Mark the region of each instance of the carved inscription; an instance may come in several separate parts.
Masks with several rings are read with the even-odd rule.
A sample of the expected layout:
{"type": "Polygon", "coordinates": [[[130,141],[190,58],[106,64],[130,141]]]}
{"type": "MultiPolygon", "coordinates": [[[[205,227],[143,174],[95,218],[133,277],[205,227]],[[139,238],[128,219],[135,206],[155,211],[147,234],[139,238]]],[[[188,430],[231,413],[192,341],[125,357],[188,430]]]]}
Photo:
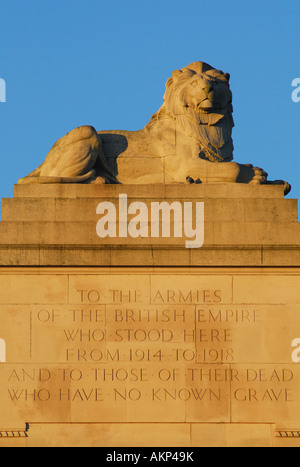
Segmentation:
{"type": "MultiPolygon", "coordinates": [[[[69,304],[32,305],[18,309],[11,308],[12,317],[21,312],[23,329],[27,330],[28,358],[19,358],[0,366],[1,381],[5,382],[1,390],[1,396],[6,398],[11,413],[20,413],[32,421],[65,421],[72,409],[72,420],[80,422],[112,421],[167,421],[172,422],[249,421],[276,421],[285,406],[287,412],[299,403],[297,365],[291,364],[290,346],[287,350],[287,359],[281,364],[262,354],[262,343],[266,340],[268,308],[263,306],[233,304],[229,288],[215,280],[207,280],[203,287],[193,277],[189,288],[186,281],[181,287],[177,278],[167,283],[168,287],[158,286],[156,275],[150,288],[138,287],[140,278],[136,279],[137,287],[132,287],[134,281],[130,279],[130,287],[109,287],[102,283],[98,286],[93,276],[90,285],[85,277],[82,283],[77,279],[72,282],[69,304]]],[[[8,356],[10,344],[8,340],[7,350],[8,356]]]]}
{"type": "Polygon", "coordinates": [[[41,421],[45,415],[52,421],[63,420],[68,407],[72,406],[72,416],[75,421],[94,421],[98,420],[123,421],[127,420],[129,410],[131,420],[146,420],[201,421],[219,419],[227,421],[234,417],[234,413],[237,408],[239,413],[250,406],[258,421],[262,415],[266,419],[276,418],[276,406],[279,412],[284,405],[293,407],[298,390],[295,385],[295,375],[292,368],[280,368],[269,365],[261,367],[234,365],[177,365],[135,365],[109,364],[104,366],[90,365],[65,365],[41,367],[29,364],[25,368],[21,365],[10,365],[6,372],[7,400],[12,406],[12,410],[22,410],[22,414],[36,421],[41,421]]]}
{"type": "MultiPolygon", "coordinates": [[[[32,357],[41,357],[41,344],[50,333],[51,339],[42,361],[52,360],[55,353],[55,361],[68,362],[151,362],[162,362],[167,361],[203,363],[235,362],[234,338],[236,332],[233,325],[241,327],[245,325],[255,327],[260,321],[260,314],[256,309],[232,308],[220,305],[205,306],[191,305],[157,305],[139,306],[135,304],[136,290],[133,295],[134,303],[111,305],[80,305],[76,307],[41,308],[31,312],[32,357]],[[48,351],[52,346],[53,352],[48,351]]],[[[215,296],[213,291],[209,296],[215,296]]]]}

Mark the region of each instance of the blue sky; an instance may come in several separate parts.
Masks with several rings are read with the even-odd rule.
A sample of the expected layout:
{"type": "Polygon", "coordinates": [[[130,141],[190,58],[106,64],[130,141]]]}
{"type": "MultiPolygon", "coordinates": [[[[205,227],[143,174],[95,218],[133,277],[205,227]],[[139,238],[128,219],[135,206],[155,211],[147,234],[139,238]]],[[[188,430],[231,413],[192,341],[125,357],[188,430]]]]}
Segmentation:
{"type": "Polygon", "coordinates": [[[97,130],[118,129],[137,130],[143,128],[162,103],[165,84],[174,69],[181,68],[196,60],[200,60],[231,74],[235,124],[233,135],[235,148],[234,159],[242,163],[252,163],[265,169],[271,179],[285,179],[292,184],[291,198],[300,198],[300,130],[300,103],[294,103],[291,98],[293,79],[300,77],[300,2],[291,0],[205,0],[4,0],[0,0],[0,77],[6,81],[6,103],[0,103],[0,153],[1,163],[0,198],[13,196],[13,184],[40,164],[55,141],[72,129],[83,124],[92,124],[97,130]]]}

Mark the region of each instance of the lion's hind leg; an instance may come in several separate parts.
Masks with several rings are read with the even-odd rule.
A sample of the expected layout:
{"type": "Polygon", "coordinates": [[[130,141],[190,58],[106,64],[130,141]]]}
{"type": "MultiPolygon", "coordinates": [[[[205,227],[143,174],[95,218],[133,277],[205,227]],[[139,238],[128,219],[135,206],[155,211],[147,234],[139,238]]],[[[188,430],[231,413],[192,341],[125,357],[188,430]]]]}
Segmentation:
{"type": "Polygon", "coordinates": [[[35,184],[88,183],[105,183],[106,179],[96,172],[96,166],[99,158],[103,158],[102,143],[95,129],[90,126],[82,126],[73,130],[56,142],[46,157],[45,161],[35,170],[26,177],[19,180],[18,184],[35,184]]]}

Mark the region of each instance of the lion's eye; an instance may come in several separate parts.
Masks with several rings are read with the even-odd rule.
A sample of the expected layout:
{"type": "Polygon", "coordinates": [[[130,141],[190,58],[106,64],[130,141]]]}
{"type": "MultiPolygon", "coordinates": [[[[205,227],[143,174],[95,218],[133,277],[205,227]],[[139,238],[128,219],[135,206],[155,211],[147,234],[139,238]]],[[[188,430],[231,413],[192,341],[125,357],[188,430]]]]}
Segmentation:
{"type": "Polygon", "coordinates": [[[196,87],[198,85],[198,81],[195,81],[191,83],[193,87],[196,87]]]}

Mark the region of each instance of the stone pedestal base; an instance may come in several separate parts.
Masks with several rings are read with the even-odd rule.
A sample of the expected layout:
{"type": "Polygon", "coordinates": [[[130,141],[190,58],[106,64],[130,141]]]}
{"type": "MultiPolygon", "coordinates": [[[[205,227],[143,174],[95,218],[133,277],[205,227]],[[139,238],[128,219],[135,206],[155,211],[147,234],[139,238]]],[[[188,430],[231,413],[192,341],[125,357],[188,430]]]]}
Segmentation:
{"type": "Polygon", "coordinates": [[[299,251],[300,239],[296,200],[284,200],[281,187],[217,186],[212,187],[36,186],[17,186],[14,200],[3,200],[3,220],[0,226],[0,324],[0,446],[175,446],[300,446],[300,270],[299,251]],[[205,242],[201,249],[186,249],[181,238],[99,239],[96,234],[96,205],[105,199],[118,203],[119,192],[127,193],[129,200],[153,201],[205,201],[205,242]]]}

